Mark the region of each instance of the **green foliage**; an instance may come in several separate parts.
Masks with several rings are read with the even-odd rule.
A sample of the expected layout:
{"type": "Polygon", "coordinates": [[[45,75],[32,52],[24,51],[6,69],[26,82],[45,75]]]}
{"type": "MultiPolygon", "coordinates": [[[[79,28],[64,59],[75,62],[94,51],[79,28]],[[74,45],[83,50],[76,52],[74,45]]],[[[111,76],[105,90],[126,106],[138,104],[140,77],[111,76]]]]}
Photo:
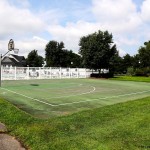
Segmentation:
{"type": "Polygon", "coordinates": [[[99,30],[97,33],[94,33],[87,36],[83,36],[80,40],[79,44],[80,48],[79,52],[82,56],[84,66],[87,68],[94,69],[108,69],[112,68],[114,61],[114,57],[119,54],[118,53],[116,49],[116,45],[113,44],[112,34],[109,34],[108,31],[103,32],[99,30]]]}
{"type": "Polygon", "coordinates": [[[150,74],[150,68],[148,67],[144,68],[136,68],[135,71],[135,75],[138,76],[149,76],[150,74]]]}
{"type": "Polygon", "coordinates": [[[72,52],[71,49],[69,52],[67,49],[63,49],[64,47],[64,43],[62,42],[58,43],[57,41],[50,41],[46,46],[45,50],[46,52],[46,57],[45,55],[47,66],[50,67],[81,67],[81,57],[78,55],[72,52]]]}
{"type": "Polygon", "coordinates": [[[147,42],[146,43],[145,41],[144,46],[140,47],[139,51],[137,52],[139,52],[139,56],[140,66],[141,68],[150,67],[150,41],[147,42]]]}
{"type": "Polygon", "coordinates": [[[134,66],[132,65],[133,63],[133,57],[128,54],[126,54],[123,58],[122,65],[124,72],[125,73],[126,73],[128,68],[134,66]]]}
{"type": "Polygon", "coordinates": [[[127,70],[127,75],[135,75],[135,71],[133,67],[129,67],[127,70]]]}
{"type": "Polygon", "coordinates": [[[110,79],[113,80],[117,80],[126,81],[130,81],[143,82],[150,82],[150,77],[136,76],[115,76],[115,78],[110,79]]]}
{"type": "Polygon", "coordinates": [[[62,54],[62,50],[64,47],[64,43],[62,42],[58,43],[57,41],[50,41],[46,46],[45,50],[46,54],[45,52],[45,58],[47,66],[55,67],[59,67],[61,66],[62,56],[61,58],[62,54]]]}
{"type": "Polygon", "coordinates": [[[38,55],[37,50],[33,50],[28,54],[27,59],[27,65],[31,67],[42,67],[43,63],[44,65],[44,60],[42,56],[38,55]]]}
{"type": "Polygon", "coordinates": [[[63,59],[62,64],[61,66],[66,67],[70,67],[74,68],[78,67],[82,67],[81,62],[81,56],[79,56],[79,55],[72,52],[71,50],[69,51],[65,49],[65,50],[62,51],[62,55],[63,59]]]}
{"type": "Polygon", "coordinates": [[[129,67],[127,71],[127,75],[138,76],[150,76],[150,68],[149,67],[143,68],[137,68],[129,67]]]}

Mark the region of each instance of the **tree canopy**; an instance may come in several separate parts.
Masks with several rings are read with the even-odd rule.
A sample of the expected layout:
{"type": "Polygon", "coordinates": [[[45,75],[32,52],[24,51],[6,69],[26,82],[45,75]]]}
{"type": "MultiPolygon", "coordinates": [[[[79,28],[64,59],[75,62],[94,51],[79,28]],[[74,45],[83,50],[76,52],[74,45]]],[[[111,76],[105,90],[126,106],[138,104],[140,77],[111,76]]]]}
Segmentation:
{"type": "Polygon", "coordinates": [[[82,55],[83,63],[86,68],[95,69],[108,69],[112,68],[114,61],[114,59],[117,55],[118,57],[118,52],[116,48],[116,46],[113,42],[113,38],[112,34],[108,33],[108,31],[105,31],[103,32],[99,30],[99,31],[94,33],[87,36],[83,36],[80,40],[79,44],[80,48],[79,53],[82,55]]]}
{"type": "Polygon", "coordinates": [[[37,50],[33,50],[28,54],[27,59],[27,65],[31,67],[42,67],[43,63],[44,65],[44,60],[42,56],[38,55],[37,50]]]}
{"type": "Polygon", "coordinates": [[[47,66],[56,67],[60,67],[62,63],[62,50],[64,47],[64,43],[62,42],[58,43],[60,42],[55,41],[51,41],[46,45],[45,52],[45,58],[47,66]]]}
{"type": "Polygon", "coordinates": [[[142,45],[138,51],[139,53],[138,57],[139,55],[139,60],[140,66],[144,68],[145,67],[150,67],[150,41],[146,42],[145,42],[143,47],[142,45]]]}
{"type": "Polygon", "coordinates": [[[58,43],[60,42],[55,41],[51,41],[46,45],[45,52],[46,52],[45,56],[46,62],[48,67],[80,67],[81,65],[81,56],[78,56],[80,55],[74,53],[70,50],[64,49],[64,43],[62,42],[58,43]]]}

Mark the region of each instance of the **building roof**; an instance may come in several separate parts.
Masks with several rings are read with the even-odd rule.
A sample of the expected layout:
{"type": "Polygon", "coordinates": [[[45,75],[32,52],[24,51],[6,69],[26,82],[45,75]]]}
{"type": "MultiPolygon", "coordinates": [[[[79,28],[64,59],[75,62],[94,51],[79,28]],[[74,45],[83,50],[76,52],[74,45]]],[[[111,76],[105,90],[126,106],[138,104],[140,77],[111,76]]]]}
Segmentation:
{"type": "Polygon", "coordinates": [[[26,65],[26,61],[24,56],[20,56],[11,54],[9,56],[5,56],[2,60],[2,65],[10,65],[15,66],[22,67],[26,65]]]}

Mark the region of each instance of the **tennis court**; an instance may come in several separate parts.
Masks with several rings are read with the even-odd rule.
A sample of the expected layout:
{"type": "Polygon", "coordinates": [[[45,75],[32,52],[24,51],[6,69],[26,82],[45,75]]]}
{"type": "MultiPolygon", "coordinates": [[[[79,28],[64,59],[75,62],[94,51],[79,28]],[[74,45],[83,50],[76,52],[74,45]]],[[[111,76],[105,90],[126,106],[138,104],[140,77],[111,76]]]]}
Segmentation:
{"type": "Polygon", "coordinates": [[[43,80],[37,79],[39,80],[22,80],[2,81],[2,86],[0,89],[0,96],[4,98],[12,103],[21,109],[34,116],[42,118],[53,117],[63,115],[67,115],[76,112],[80,111],[104,106],[136,99],[148,96],[150,96],[150,84],[143,82],[119,81],[108,80],[90,79],[49,79],[43,80]]]}

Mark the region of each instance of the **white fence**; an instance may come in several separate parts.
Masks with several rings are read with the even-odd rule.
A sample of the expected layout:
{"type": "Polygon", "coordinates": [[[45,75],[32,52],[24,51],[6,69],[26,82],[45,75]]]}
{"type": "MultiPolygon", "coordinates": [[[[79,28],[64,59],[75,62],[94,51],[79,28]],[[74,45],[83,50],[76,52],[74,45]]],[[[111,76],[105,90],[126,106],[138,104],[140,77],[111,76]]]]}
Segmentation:
{"type": "Polygon", "coordinates": [[[85,78],[89,77],[92,72],[93,71],[88,69],[82,68],[70,68],[46,67],[45,68],[39,67],[12,67],[8,68],[6,67],[2,67],[1,70],[1,74],[2,80],[16,80],[33,79],[52,79],[71,78],[85,78]]]}

